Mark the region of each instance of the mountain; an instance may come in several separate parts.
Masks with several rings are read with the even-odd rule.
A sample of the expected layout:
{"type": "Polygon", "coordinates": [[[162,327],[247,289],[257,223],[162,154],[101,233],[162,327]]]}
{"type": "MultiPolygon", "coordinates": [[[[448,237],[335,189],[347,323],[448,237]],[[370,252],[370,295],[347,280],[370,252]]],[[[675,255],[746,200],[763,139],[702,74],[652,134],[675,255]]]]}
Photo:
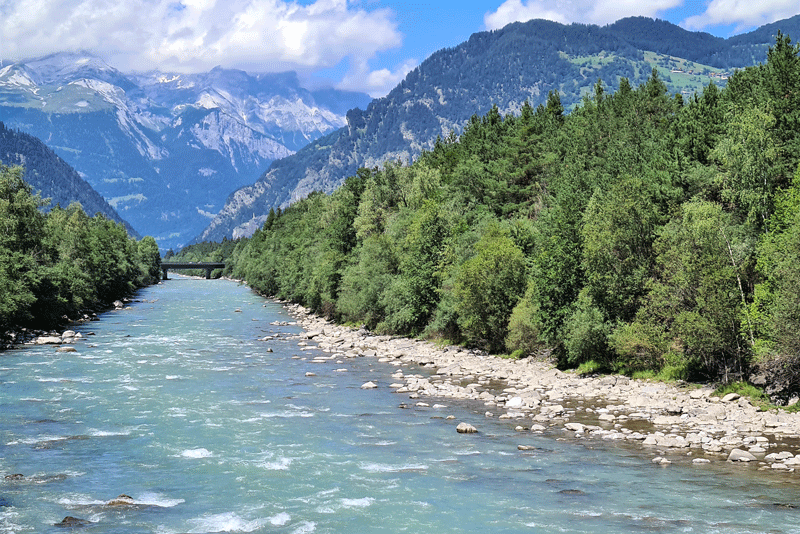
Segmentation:
{"type": "Polygon", "coordinates": [[[180,246],[199,233],[219,209],[230,191],[253,180],[273,161],[294,153],[306,144],[344,125],[346,109],[369,102],[367,95],[331,90],[311,91],[302,87],[295,73],[255,74],[217,68],[207,73],[188,75],[160,73],[124,74],[88,53],[66,53],[7,64],[0,68],[0,118],[7,126],[40,138],[68,163],[141,233],[154,236],[163,249],[180,246]]]}
{"type": "Polygon", "coordinates": [[[6,128],[0,121],[0,163],[11,166],[19,165],[24,167],[23,179],[31,185],[34,193],[39,192],[43,198],[50,198],[50,203],[45,209],[58,205],[65,208],[73,202],[79,202],[86,213],[91,216],[100,213],[110,220],[122,223],[131,235],[137,239],[141,237],[86,181],[81,178],[75,170],[36,137],[6,128]]]}
{"type": "Polygon", "coordinates": [[[451,132],[460,133],[473,114],[484,115],[495,104],[503,114],[517,112],[527,99],[535,106],[545,102],[550,91],[558,91],[565,108],[572,109],[600,78],[611,90],[617,89],[620,77],[626,77],[634,86],[644,82],[655,67],[671,91],[690,96],[712,80],[721,86],[732,71],[766,60],[766,52],[779,28],[787,34],[800,36],[800,15],[727,40],[704,33],[687,31],[670,23],[641,17],[626,18],[605,27],[579,24],[564,25],[544,20],[514,23],[496,31],[476,33],[460,45],[433,53],[385,97],[373,100],[364,110],[354,109],[347,113],[347,125],[317,140],[292,155],[272,163],[256,182],[233,192],[222,209],[195,241],[213,240],[250,235],[263,224],[270,208],[288,205],[315,190],[330,192],[360,167],[375,167],[389,160],[412,160],[433,146],[438,136],[445,137],[451,132]]]}

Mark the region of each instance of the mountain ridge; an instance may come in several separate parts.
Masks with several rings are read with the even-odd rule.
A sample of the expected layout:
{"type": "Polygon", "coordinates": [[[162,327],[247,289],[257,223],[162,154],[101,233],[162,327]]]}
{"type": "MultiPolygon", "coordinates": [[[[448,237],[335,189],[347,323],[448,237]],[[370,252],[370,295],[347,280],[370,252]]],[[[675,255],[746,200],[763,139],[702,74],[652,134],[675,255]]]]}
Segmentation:
{"type": "Polygon", "coordinates": [[[38,193],[45,199],[50,199],[50,203],[44,208],[47,210],[58,205],[65,208],[74,202],[80,203],[85,212],[90,216],[100,213],[108,219],[123,224],[130,235],[138,239],[142,238],[84,179],[49,147],[36,137],[10,129],[0,122],[0,163],[9,166],[19,165],[24,168],[23,178],[31,187],[34,194],[38,193]]]}
{"type": "MultiPolygon", "coordinates": [[[[271,207],[284,207],[316,190],[330,192],[360,167],[375,167],[392,160],[410,161],[431,148],[437,137],[445,137],[452,131],[459,134],[472,115],[483,115],[495,104],[502,113],[516,113],[527,99],[535,106],[544,102],[551,91],[557,91],[566,109],[578,104],[599,78],[613,90],[624,76],[635,86],[647,80],[653,67],[660,69],[670,90],[690,94],[712,78],[669,66],[678,62],[669,52],[695,50],[691,57],[733,69],[753,65],[757,56],[764,61],[767,48],[775,39],[766,35],[780,28],[800,36],[800,16],[771,25],[769,30],[757,29],[733,41],[698,32],[689,32],[667,22],[633,16],[604,27],[581,24],[566,25],[544,20],[513,23],[498,30],[476,33],[460,45],[435,52],[413,70],[387,96],[373,100],[364,110],[354,109],[346,113],[347,125],[313,142],[287,158],[273,162],[255,183],[235,190],[221,210],[194,242],[249,236],[265,221],[271,207]],[[680,42],[665,38],[654,39],[648,51],[660,54],[656,64],[647,64],[646,51],[640,48],[644,34],[657,30],[659,34],[680,36],[680,42]],[[695,85],[684,86],[688,79],[695,85]]],[[[724,83],[727,72],[708,64],[698,65],[696,70],[714,75],[715,83],[724,83]]]]}
{"type": "Polygon", "coordinates": [[[0,71],[0,119],[8,126],[44,140],[141,233],[155,236],[163,250],[181,246],[203,229],[223,204],[230,191],[253,180],[272,161],[291,154],[309,142],[345,124],[343,108],[369,101],[367,96],[351,92],[321,89],[313,91],[302,87],[296,73],[256,74],[221,67],[200,74],[146,73],[124,74],[95,56],[84,53],[61,53],[34,59],[1,64],[0,71]]]}

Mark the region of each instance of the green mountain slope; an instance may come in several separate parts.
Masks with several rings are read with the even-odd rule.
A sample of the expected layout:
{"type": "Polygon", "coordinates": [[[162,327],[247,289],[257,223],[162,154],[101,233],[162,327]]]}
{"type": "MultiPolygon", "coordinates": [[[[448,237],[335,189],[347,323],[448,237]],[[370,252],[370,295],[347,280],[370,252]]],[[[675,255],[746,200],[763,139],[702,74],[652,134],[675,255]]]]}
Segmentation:
{"type": "Polygon", "coordinates": [[[30,184],[34,192],[39,192],[43,198],[51,198],[50,208],[57,205],[65,208],[74,202],[80,203],[86,213],[92,216],[99,213],[109,219],[123,224],[131,236],[138,238],[140,237],[132,227],[120,217],[108,202],[84,180],[80,177],[78,173],[39,139],[33,136],[9,129],[0,121],[0,163],[11,166],[19,165],[24,167],[24,180],[30,184]]]}
{"type": "Polygon", "coordinates": [[[424,151],[432,149],[437,137],[447,137],[451,131],[460,134],[473,115],[485,115],[495,104],[503,114],[517,114],[526,100],[534,106],[544,103],[549,92],[558,91],[565,109],[573,109],[601,78],[609,90],[617,90],[620,78],[627,78],[634,87],[644,83],[656,66],[671,93],[692,94],[711,81],[723,86],[730,71],[765,60],[767,49],[778,30],[800,35],[800,18],[794,17],[735,39],[723,40],[706,34],[689,32],[665,22],[642,18],[625,19],[605,27],[578,24],[566,25],[540,20],[511,24],[497,31],[476,33],[461,45],[435,52],[384,98],[373,100],[365,110],[355,109],[347,113],[347,126],[317,140],[291,156],[274,162],[255,184],[234,191],[223,208],[196,241],[248,236],[263,224],[271,208],[290,204],[316,190],[331,191],[360,167],[374,167],[391,160],[414,160],[424,151]]]}

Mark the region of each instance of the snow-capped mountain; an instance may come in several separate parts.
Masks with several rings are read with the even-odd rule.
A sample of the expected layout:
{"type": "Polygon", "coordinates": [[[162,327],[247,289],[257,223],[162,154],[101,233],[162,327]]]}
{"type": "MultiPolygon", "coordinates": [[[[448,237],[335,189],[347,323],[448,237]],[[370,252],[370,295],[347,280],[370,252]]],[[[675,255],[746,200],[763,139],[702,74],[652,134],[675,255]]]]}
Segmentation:
{"type": "Polygon", "coordinates": [[[180,246],[199,233],[220,208],[231,191],[254,180],[272,161],[294,153],[306,144],[346,124],[345,111],[369,103],[367,95],[328,90],[313,92],[303,88],[294,73],[252,75],[241,71],[215,68],[211,72],[191,75],[162,73],[124,74],[94,56],[84,53],[63,53],[33,60],[10,63],[0,61],[0,120],[10,127],[40,138],[82,175],[141,235],[154,235],[163,249],[180,246]]]}

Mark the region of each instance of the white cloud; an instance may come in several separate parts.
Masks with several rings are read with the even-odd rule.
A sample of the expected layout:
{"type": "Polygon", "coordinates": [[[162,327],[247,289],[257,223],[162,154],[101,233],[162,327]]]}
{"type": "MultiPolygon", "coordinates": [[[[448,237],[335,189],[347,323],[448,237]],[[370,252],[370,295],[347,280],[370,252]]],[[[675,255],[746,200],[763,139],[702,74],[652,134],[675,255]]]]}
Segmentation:
{"type": "Polygon", "coordinates": [[[705,12],[699,15],[688,18],[681,24],[688,29],[695,30],[702,30],[709,26],[737,24],[737,32],[773,22],[800,14],[800,3],[796,0],[711,0],[705,12]]]}
{"type": "MultiPolygon", "coordinates": [[[[484,22],[487,29],[498,29],[512,22],[529,20],[539,18],[565,23],[577,22],[604,25],[629,16],[639,16],[658,17],[667,10],[687,4],[685,0],[506,0],[495,11],[486,13],[484,22]]],[[[741,31],[796,15],[800,12],[800,2],[796,0],[712,0],[704,2],[706,8],[703,13],[688,18],[680,24],[689,30],[703,30],[711,26],[737,24],[737,31],[741,31]]]]}
{"type": "Polygon", "coordinates": [[[400,65],[393,71],[385,68],[370,72],[367,64],[365,63],[358,65],[349,72],[337,86],[338,89],[346,90],[363,91],[375,98],[384,96],[399,83],[403,80],[408,73],[417,66],[417,61],[413,60],[407,60],[400,65]]]}
{"type": "MultiPolygon", "coordinates": [[[[219,65],[263,72],[293,69],[303,71],[334,67],[345,60],[351,65],[352,87],[357,87],[354,76],[377,53],[403,44],[392,11],[384,8],[367,10],[356,0],[319,0],[307,5],[285,0],[81,0],[0,0],[0,54],[5,59],[25,59],[62,51],[88,50],[102,56],[120,70],[204,71],[219,65]]],[[[383,72],[362,74],[383,76],[383,72]]]]}
{"type": "Polygon", "coordinates": [[[484,22],[487,29],[498,29],[512,22],[519,21],[523,22],[529,20],[538,18],[550,20],[561,23],[568,23],[577,22],[604,25],[629,16],[644,16],[655,17],[662,12],[682,4],[684,0],[653,0],[645,2],[638,0],[507,0],[500,5],[496,11],[487,13],[484,18],[484,22]]]}

